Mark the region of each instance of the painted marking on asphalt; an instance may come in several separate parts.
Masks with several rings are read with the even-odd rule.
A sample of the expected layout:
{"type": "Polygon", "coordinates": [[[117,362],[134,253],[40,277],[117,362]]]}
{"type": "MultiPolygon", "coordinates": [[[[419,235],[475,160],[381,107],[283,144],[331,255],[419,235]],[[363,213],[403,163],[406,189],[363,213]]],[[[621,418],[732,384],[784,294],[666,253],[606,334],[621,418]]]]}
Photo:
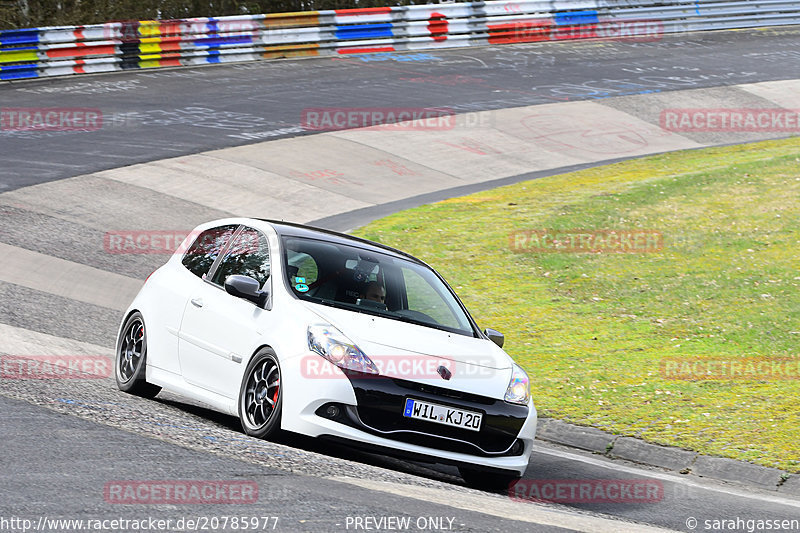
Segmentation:
{"type": "Polygon", "coordinates": [[[142,281],[88,266],[2,243],[0,243],[0,280],[55,295],[111,309],[124,311],[138,292],[142,285],[142,281]]]}
{"type": "Polygon", "coordinates": [[[75,340],[42,333],[18,327],[0,323],[0,352],[10,355],[52,355],[56,356],[71,355],[102,355],[113,359],[113,352],[110,348],[75,340]]]}
{"type": "Polygon", "coordinates": [[[748,84],[739,86],[739,88],[750,93],[773,102],[779,106],[793,110],[797,109],[800,98],[800,80],[786,80],[748,84]]]}

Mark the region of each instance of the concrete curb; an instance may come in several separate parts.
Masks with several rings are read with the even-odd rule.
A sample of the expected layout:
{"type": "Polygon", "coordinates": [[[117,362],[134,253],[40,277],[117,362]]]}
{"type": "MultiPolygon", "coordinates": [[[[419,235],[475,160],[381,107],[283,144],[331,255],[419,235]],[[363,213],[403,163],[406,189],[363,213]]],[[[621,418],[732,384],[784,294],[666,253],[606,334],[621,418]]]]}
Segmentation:
{"type": "Polygon", "coordinates": [[[640,439],[622,436],[591,427],[570,424],[557,419],[539,418],[536,439],[592,452],[613,459],[625,460],[645,465],[662,468],[686,475],[692,475],[745,485],[755,486],[762,489],[771,490],[790,497],[800,497],[800,475],[786,472],[779,469],[757,465],[752,463],[725,458],[703,455],[694,451],[648,443],[640,439]]]}

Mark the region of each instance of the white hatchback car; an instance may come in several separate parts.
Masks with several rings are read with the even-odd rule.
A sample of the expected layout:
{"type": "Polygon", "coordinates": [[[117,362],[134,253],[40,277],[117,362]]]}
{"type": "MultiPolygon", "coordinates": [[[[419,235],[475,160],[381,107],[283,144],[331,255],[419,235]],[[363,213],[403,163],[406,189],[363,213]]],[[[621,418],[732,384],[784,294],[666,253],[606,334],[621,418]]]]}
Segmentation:
{"type": "Polygon", "coordinates": [[[152,398],[163,388],[239,417],[246,434],[266,438],[279,429],[338,441],[420,461],[456,464],[467,483],[484,486],[506,485],[522,475],[528,466],[537,422],[526,373],[502,350],[503,335],[488,329],[482,332],[449,286],[431,267],[405,253],[370,241],[307,226],[256,219],[222,219],[196,228],[166,264],[151,274],[125,314],[116,346],[116,378],[120,390],[152,398]]]}

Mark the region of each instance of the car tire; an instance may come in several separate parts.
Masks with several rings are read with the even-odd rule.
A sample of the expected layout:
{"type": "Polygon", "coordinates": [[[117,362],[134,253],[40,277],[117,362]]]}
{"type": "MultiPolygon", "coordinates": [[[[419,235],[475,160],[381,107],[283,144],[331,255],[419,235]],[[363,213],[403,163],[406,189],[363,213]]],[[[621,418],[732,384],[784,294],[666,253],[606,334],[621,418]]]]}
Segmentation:
{"type": "Polygon", "coordinates": [[[117,344],[117,351],[115,359],[115,376],[118,387],[121,391],[147,398],[153,398],[161,391],[161,387],[146,382],[147,337],[143,317],[138,311],[130,316],[121,329],[117,344]]]}
{"type": "Polygon", "coordinates": [[[511,472],[499,471],[481,470],[459,466],[459,472],[467,485],[474,488],[496,492],[497,491],[508,491],[515,482],[519,481],[520,476],[511,472]]]}
{"type": "Polygon", "coordinates": [[[245,371],[240,389],[238,405],[238,411],[241,424],[246,434],[259,438],[268,438],[276,434],[280,428],[282,405],[282,387],[280,366],[277,356],[271,348],[263,348],[253,356],[245,371]]]}

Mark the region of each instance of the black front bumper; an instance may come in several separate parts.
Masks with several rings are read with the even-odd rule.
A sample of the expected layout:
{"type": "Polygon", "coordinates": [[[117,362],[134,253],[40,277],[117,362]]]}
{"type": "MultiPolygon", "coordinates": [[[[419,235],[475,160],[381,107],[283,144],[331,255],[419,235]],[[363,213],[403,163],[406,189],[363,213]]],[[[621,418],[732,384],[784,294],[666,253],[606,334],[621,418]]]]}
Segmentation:
{"type": "MultiPolygon", "coordinates": [[[[347,372],[347,376],[355,392],[358,406],[343,406],[336,420],[361,430],[392,440],[460,453],[488,457],[517,456],[523,454],[524,446],[518,435],[529,413],[528,407],[490,398],[394,378],[347,372]],[[450,407],[483,413],[480,432],[402,416],[407,398],[416,399],[450,407]]],[[[326,411],[324,406],[317,412],[321,414],[326,411]]]]}

